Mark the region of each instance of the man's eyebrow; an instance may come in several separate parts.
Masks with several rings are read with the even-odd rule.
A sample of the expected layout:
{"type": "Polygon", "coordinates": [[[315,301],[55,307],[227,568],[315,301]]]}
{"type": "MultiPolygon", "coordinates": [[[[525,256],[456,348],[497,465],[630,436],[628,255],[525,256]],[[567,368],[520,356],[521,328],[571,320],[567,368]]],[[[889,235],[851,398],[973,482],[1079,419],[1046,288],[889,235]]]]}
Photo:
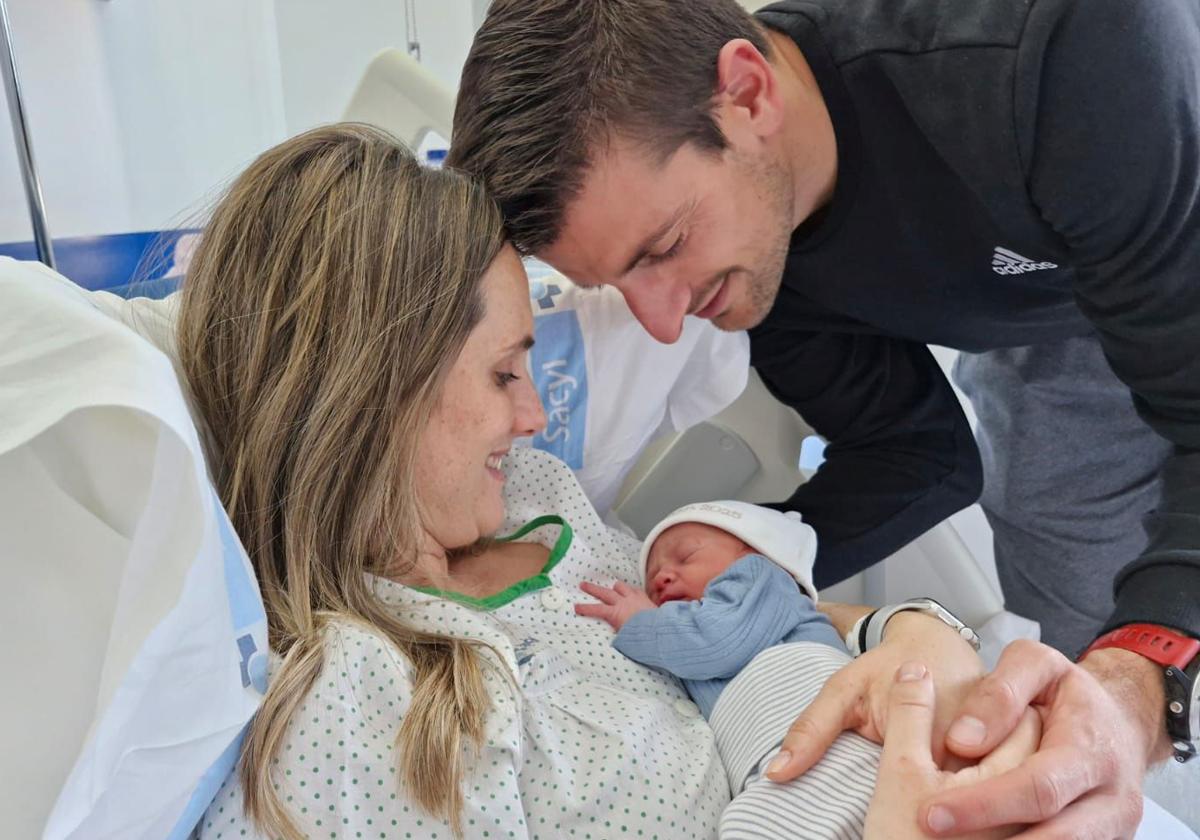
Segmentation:
{"type": "Polygon", "coordinates": [[[639,246],[634,256],[621,271],[620,276],[624,276],[634,269],[641,260],[649,254],[652,247],[676,226],[683,217],[693,206],[690,202],[679,206],[671,215],[666,222],[645,238],[639,246]]]}

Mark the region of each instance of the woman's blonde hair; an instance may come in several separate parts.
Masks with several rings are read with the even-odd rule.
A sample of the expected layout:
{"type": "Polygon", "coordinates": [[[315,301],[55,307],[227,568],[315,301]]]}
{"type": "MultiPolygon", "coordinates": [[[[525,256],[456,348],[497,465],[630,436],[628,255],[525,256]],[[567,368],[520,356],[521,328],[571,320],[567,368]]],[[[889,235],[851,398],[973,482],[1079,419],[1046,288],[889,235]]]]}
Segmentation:
{"type": "Polygon", "coordinates": [[[266,152],[238,177],[211,217],[184,283],[177,335],[181,368],[205,429],[214,482],[257,573],[267,612],[272,650],[283,658],[245,742],[241,770],[246,812],[270,836],[301,836],[277,793],[269,771],[289,724],[321,670],[324,628],[334,618],[368,627],[401,650],[411,665],[415,691],[398,736],[399,776],[410,798],[460,831],[464,746],[481,743],[488,706],[480,652],[471,642],[414,630],[389,613],[375,597],[366,572],[403,573],[415,558],[421,529],[413,470],[416,445],[448,371],[483,312],[481,278],[505,242],[499,211],[478,185],[456,172],[425,169],[395,139],[366,125],[344,124],[311,130],[266,152]]]}

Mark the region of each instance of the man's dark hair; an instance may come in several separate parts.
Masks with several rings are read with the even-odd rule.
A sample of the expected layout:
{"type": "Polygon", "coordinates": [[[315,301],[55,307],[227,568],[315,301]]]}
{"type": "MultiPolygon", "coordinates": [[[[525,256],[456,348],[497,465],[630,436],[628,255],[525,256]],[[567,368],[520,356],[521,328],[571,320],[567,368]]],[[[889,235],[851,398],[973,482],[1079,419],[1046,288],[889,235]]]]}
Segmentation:
{"type": "Polygon", "coordinates": [[[725,140],[712,115],[718,53],[727,42],[746,38],[765,56],[769,52],[764,31],[735,0],[495,0],[474,42],[464,68],[454,116],[452,142],[447,164],[479,176],[499,203],[512,241],[522,253],[532,253],[554,242],[560,234],[566,205],[577,195],[594,155],[618,135],[644,145],[648,153],[664,159],[688,142],[714,153],[725,148],[725,140]]]}

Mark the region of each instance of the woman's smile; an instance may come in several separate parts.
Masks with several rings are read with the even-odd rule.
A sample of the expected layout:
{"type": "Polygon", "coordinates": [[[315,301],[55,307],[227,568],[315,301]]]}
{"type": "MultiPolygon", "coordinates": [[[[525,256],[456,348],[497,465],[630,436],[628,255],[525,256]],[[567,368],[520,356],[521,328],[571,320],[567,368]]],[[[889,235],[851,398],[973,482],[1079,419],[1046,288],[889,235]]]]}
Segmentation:
{"type": "Polygon", "coordinates": [[[502,470],[504,459],[508,452],[506,449],[505,451],[493,453],[487,458],[486,466],[492,477],[501,482],[505,481],[505,476],[502,470]]]}

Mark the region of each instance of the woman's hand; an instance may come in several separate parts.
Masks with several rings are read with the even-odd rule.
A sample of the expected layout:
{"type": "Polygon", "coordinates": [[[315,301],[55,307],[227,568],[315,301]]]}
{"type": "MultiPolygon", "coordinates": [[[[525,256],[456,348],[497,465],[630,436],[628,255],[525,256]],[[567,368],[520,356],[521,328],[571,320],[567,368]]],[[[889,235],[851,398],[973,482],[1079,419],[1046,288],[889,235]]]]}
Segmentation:
{"type": "MultiPolygon", "coordinates": [[[[1011,735],[977,765],[953,772],[942,771],[935,762],[930,747],[935,718],[935,693],[931,676],[924,665],[909,661],[898,669],[888,699],[889,732],[884,744],[876,787],[866,818],[864,840],[907,840],[928,837],[921,829],[918,817],[919,804],[926,797],[945,790],[972,784],[997,776],[1017,766],[1035,751],[1041,736],[1041,722],[1037,713],[1028,708],[1011,735]]],[[[978,840],[1007,837],[1018,829],[1010,827],[969,835],[978,840]]]]}
{"type": "Polygon", "coordinates": [[[586,593],[599,600],[600,604],[579,603],[575,605],[575,613],[582,616],[600,618],[619,631],[626,621],[636,613],[649,609],[654,609],[655,605],[644,592],[618,580],[611,588],[588,582],[581,583],[580,588],[586,593]]]}
{"type": "Polygon", "coordinates": [[[932,676],[937,702],[933,730],[932,755],[939,764],[943,761],[945,734],[953,717],[969,691],[984,676],[982,661],[968,643],[952,628],[935,618],[916,612],[900,612],[887,623],[882,643],[847,665],[833,676],[785,736],[780,752],[768,768],[767,777],[780,783],[795,778],[815,764],[842,731],[850,729],[877,743],[884,743],[891,690],[897,669],[909,660],[936,663],[932,676]]]}

